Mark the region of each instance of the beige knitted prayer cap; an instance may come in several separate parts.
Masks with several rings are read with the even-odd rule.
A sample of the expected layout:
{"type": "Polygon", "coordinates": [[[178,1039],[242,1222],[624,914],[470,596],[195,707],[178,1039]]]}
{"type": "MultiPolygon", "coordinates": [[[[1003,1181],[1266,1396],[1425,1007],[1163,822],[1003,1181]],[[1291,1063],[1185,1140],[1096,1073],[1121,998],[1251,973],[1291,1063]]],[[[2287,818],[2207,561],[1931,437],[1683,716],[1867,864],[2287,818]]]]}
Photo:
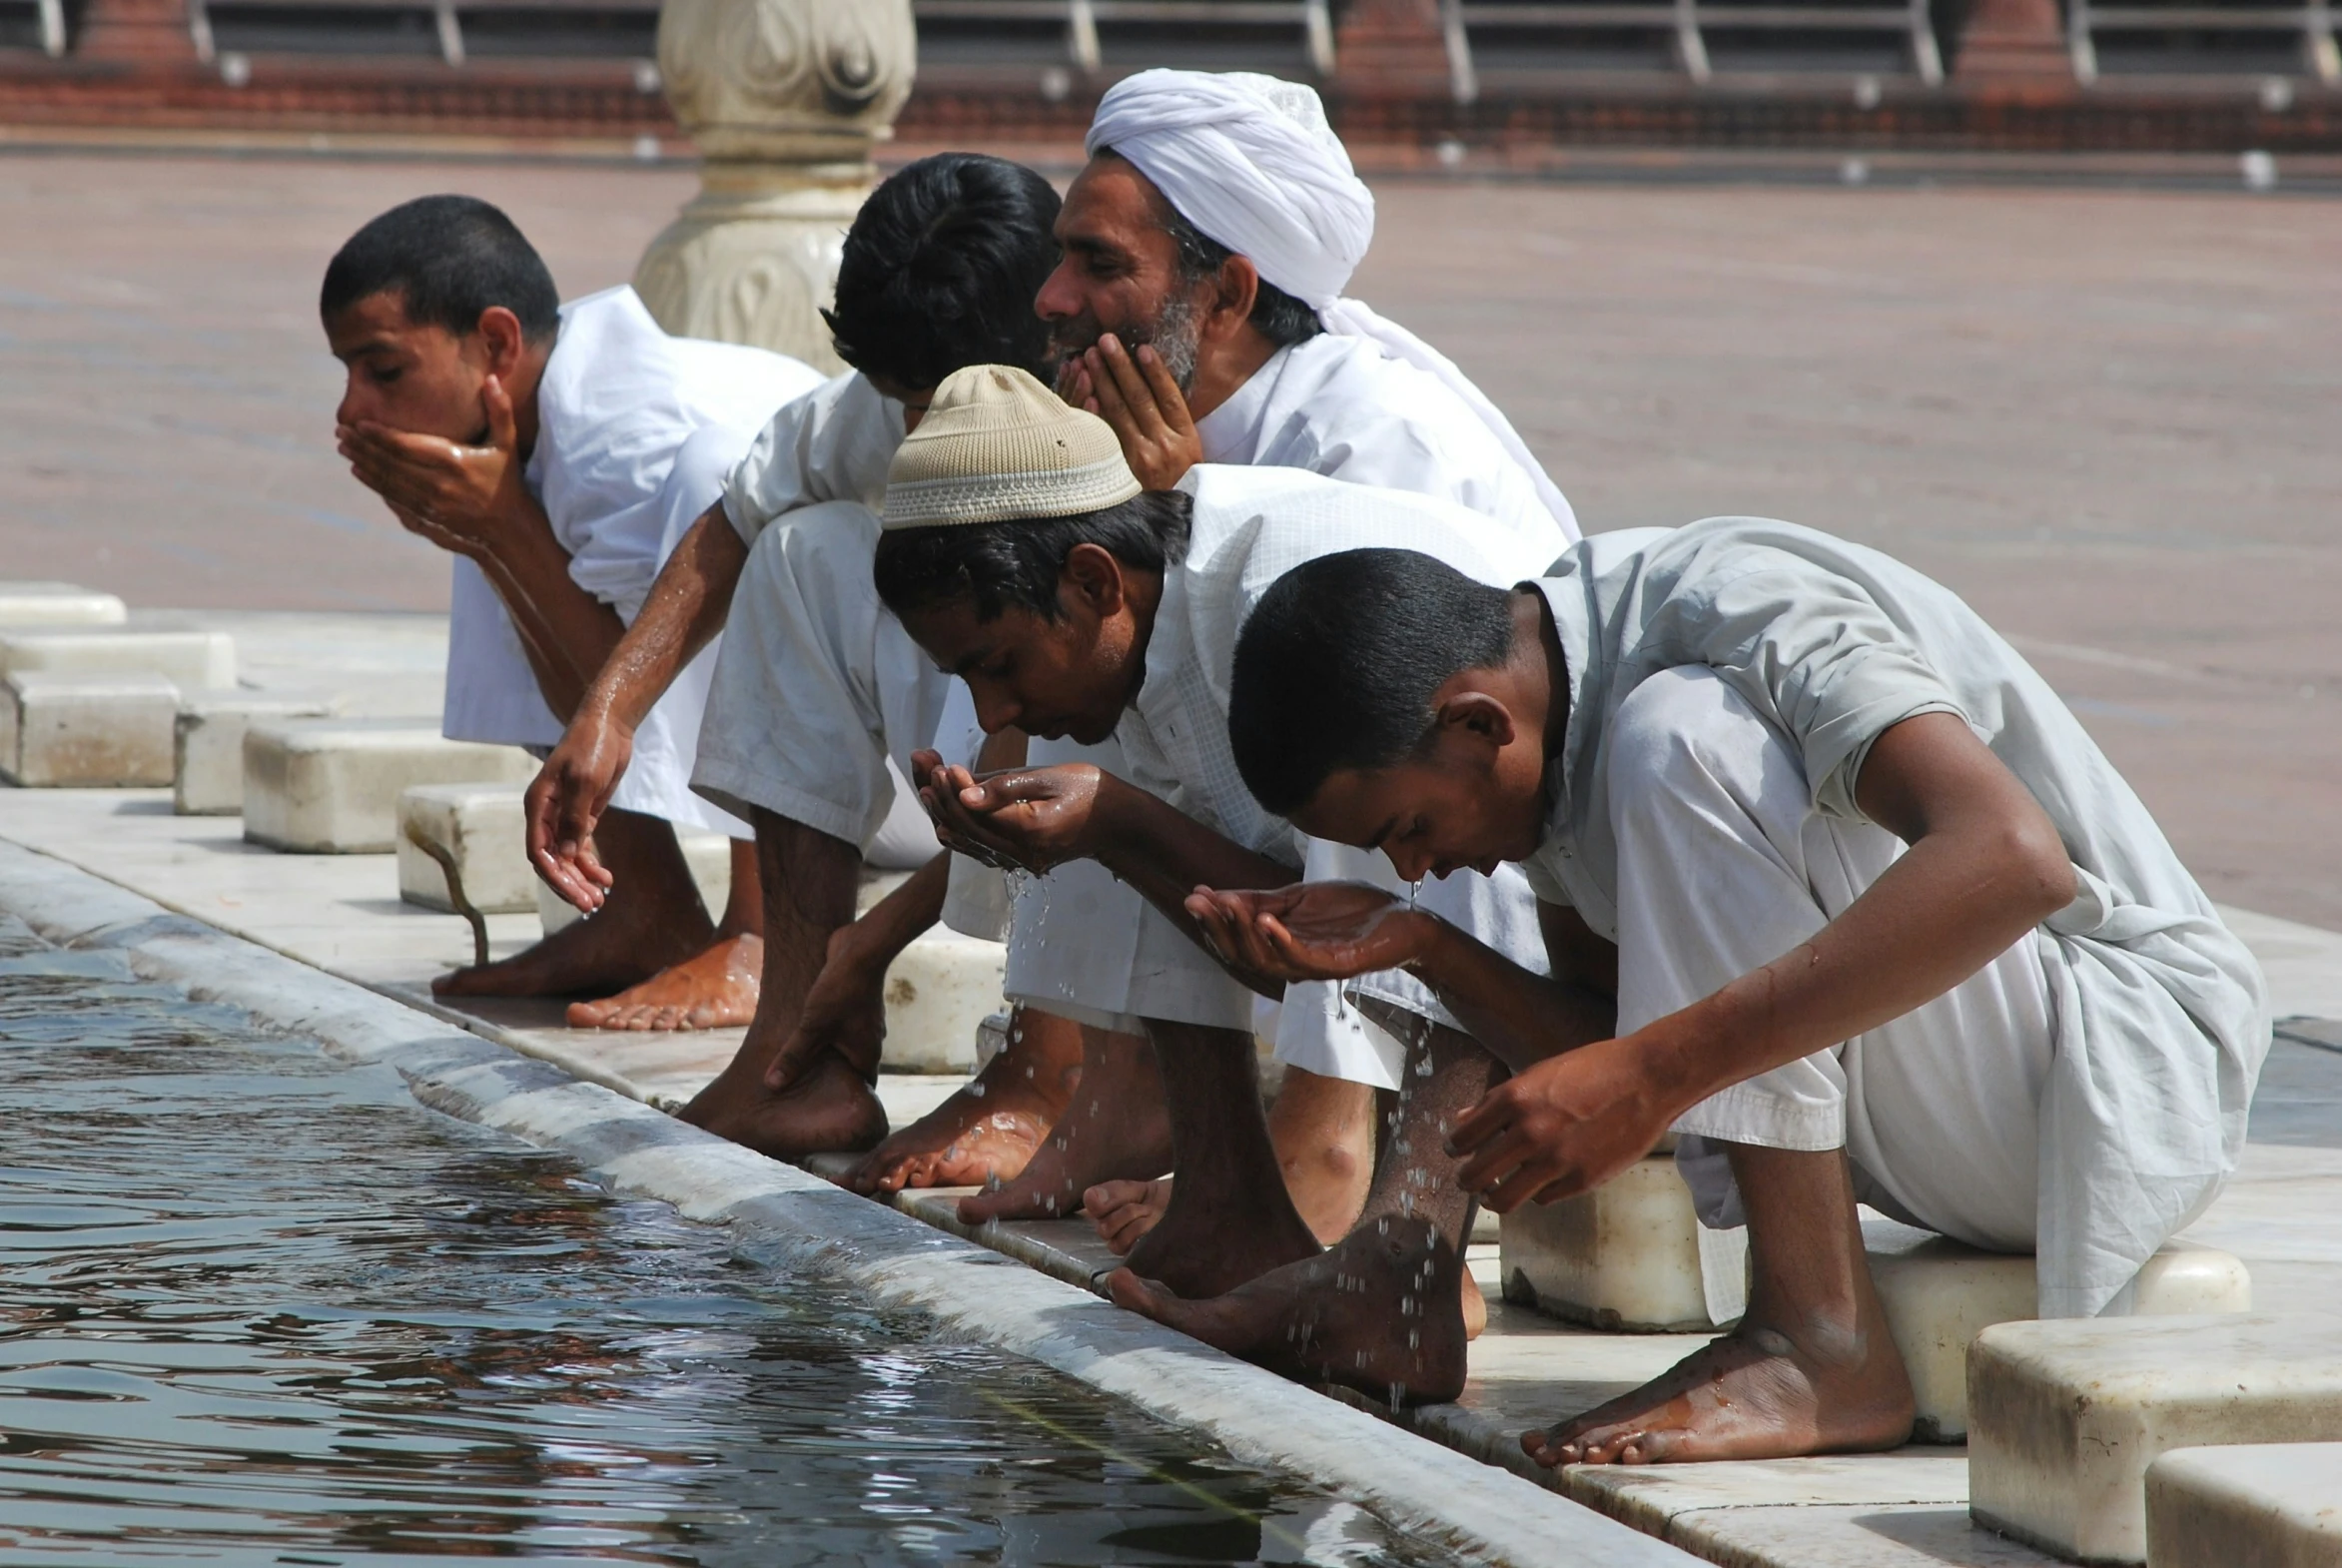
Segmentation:
{"type": "Polygon", "coordinates": [[[1097,415],[1069,406],[1027,372],[1004,366],[976,366],[957,371],[938,385],[925,415],[897,452],[890,469],[882,522],[886,530],[1056,517],[1098,510],[1131,499],[1142,490],[1111,427],[1097,415]]]}

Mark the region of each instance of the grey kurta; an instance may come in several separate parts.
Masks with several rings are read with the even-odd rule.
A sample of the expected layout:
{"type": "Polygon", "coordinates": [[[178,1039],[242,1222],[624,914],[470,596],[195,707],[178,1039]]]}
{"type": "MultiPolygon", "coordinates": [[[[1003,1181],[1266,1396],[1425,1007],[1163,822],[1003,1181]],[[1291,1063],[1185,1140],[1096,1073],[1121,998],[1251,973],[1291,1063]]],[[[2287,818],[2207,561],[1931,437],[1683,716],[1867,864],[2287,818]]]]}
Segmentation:
{"type": "Polygon", "coordinates": [[[1881,553],[1785,522],[1718,517],[1680,529],[1599,534],[1571,548],[1537,585],[1550,605],[1568,669],[1571,709],[1561,754],[1548,774],[1553,803],[1546,839],[1526,869],[1541,896],[1574,905],[1595,931],[1617,938],[1618,854],[1606,792],[1608,719],[1646,677],[1664,668],[1709,666],[1785,737],[1801,757],[1816,811],[1859,820],[1854,785],[1872,742],[1893,724],[1925,712],[1956,712],[2031,791],[2057,827],[2077,876],[2076,899],[2041,927],[2056,1035],[2055,1056],[2039,1112],[2039,1307],[2045,1315],[2093,1315],[2109,1302],[2162,1241],[2212,1197],[2241,1155],[2250,1095],[2271,1037],[2266,986],[2250,953],[2222,924],[2139,800],[2040,676],[1952,592],[1881,553]]]}

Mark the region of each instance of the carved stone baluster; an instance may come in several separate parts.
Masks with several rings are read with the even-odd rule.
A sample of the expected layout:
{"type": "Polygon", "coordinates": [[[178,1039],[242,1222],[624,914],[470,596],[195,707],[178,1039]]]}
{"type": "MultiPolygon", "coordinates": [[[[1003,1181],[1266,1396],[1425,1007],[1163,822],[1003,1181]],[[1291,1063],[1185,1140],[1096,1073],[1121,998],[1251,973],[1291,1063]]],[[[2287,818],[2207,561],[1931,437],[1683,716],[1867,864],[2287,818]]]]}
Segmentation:
{"type": "Polygon", "coordinates": [[[909,94],[917,52],[909,0],[665,0],[659,27],[659,57],[666,97],[705,160],[698,194],[644,252],[633,284],[653,316],[672,334],[763,346],[832,370],[839,368],[817,310],[831,297],[844,231],[875,180],[874,150],[909,94]]]}

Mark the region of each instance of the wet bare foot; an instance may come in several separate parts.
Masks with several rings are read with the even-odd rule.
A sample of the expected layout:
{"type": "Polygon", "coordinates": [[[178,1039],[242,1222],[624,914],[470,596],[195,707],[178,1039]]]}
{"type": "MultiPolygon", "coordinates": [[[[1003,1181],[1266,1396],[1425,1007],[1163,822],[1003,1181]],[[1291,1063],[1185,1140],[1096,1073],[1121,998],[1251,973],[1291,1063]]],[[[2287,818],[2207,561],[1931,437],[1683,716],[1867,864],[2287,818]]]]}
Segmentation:
{"type": "Polygon", "coordinates": [[[887,1135],[887,1117],[874,1092],[844,1059],[824,1051],[787,1090],[775,1092],[763,1087],[761,1067],[743,1071],[738,1060],[679,1113],[682,1120],[778,1160],[795,1161],[816,1153],[857,1153],[872,1148],[887,1135]]]}
{"type": "Polygon", "coordinates": [[[570,1028],[634,1031],[676,1031],[742,1027],[753,1021],[763,960],[762,938],[743,934],[722,938],[704,950],[605,1000],[571,1004],[565,1017],[570,1028]]]}
{"type": "Polygon", "coordinates": [[[1261,1275],[1217,1297],[1187,1299],[1128,1266],[1108,1277],[1115,1301],[1233,1354],[1292,1377],[1336,1382],[1399,1405],[1452,1400],[1464,1388],[1467,1343],[1455,1277],[1461,1262],[1428,1220],[1392,1217],[1370,1221],[1330,1250],[1261,1275]]]}
{"type": "Polygon", "coordinates": [[[991,1219],[1062,1218],[1081,1209],[1084,1192],[1101,1181],[1158,1177],[1172,1165],[1170,1123],[1152,1047],[1143,1039],[1083,1027],[1083,1067],[1070,1105],[1018,1175],[997,1188],[961,1199],[957,1212],[964,1223],[979,1224],[991,1219]]]}
{"type": "Polygon", "coordinates": [[[1172,1185],[1171,1176],[1149,1180],[1120,1180],[1097,1183],[1084,1193],[1082,1209],[1091,1216],[1100,1238],[1118,1255],[1127,1256],[1140,1239],[1156,1226],[1169,1206],[1172,1185]]]}
{"type": "Polygon", "coordinates": [[[840,1184],[865,1194],[928,1186],[977,1185],[1018,1177],[1077,1090],[1082,1070],[1082,1030],[1070,1021],[1020,1012],[1011,1023],[1012,1044],[987,1064],[983,1072],[934,1111],[890,1137],[840,1179],[840,1184]]]}
{"type": "Polygon", "coordinates": [[[640,903],[622,907],[614,900],[592,918],[574,922],[513,957],[488,964],[462,968],[433,979],[431,990],[440,997],[600,996],[642,982],[665,966],[684,960],[708,939],[709,931],[704,914],[693,908],[697,921],[677,921],[663,932],[656,922],[627,917],[640,903]]]}
{"type": "Polygon", "coordinates": [[[1293,1263],[1319,1256],[1323,1249],[1278,1190],[1262,1201],[1261,1195],[1232,1188],[1213,1193],[1202,1180],[1172,1181],[1163,1214],[1135,1242],[1119,1275],[1131,1274],[1189,1299],[1221,1296],[1254,1279],[1293,1263]]]}
{"type": "MultiPolygon", "coordinates": [[[[1101,1239],[1118,1255],[1127,1256],[1139,1239],[1155,1226],[1169,1206],[1173,1177],[1145,1181],[1120,1181],[1101,1183],[1085,1194],[1084,1211],[1091,1215],[1101,1239]]],[[[1460,1307],[1466,1340],[1476,1340],[1487,1328],[1490,1313],[1483,1292],[1469,1271],[1460,1269],[1460,1307]]]]}
{"type": "Polygon", "coordinates": [[[1771,1458],[1892,1449],[1907,1440],[1914,1420],[1913,1396],[1906,1369],[1883,1324],[1867,1334],[1839,1334],[1836,1352],[1805,1350],[1779,1329],[1745,1320],[1740,1327],[1705,1346],[1654,1381],[1579,1417],[1521,1437],[1523,1449],[1541,1465],[1771,1458]]]}

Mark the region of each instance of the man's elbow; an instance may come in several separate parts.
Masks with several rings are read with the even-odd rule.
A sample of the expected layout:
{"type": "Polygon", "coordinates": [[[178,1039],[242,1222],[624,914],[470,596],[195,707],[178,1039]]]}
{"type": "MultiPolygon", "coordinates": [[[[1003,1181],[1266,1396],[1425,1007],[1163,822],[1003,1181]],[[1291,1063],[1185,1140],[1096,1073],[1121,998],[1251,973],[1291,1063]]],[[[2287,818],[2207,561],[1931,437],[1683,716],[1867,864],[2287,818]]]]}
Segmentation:
{"type": "Polygon", "coordinates": [[[2029,924],[2037,924],[2067,907],[2078,893],[2076,874],[2065,846],[2047,817],[2036,812],[2031,820],[2009,824],[2005,834],[2001,857],[2014,897],[2023,904],[2029,924]]]}

